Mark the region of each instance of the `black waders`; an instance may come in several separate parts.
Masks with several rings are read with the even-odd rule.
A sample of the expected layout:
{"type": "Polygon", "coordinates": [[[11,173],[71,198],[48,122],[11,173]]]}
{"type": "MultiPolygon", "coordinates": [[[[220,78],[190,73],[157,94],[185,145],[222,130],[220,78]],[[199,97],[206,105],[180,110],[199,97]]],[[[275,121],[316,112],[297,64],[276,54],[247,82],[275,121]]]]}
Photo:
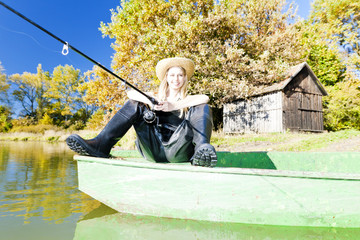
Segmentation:
{"type": "Polygon", "coordinates": [[[97,157],[109,158],[111,149],[125,134],[129,130],[137,116],[138,106],[137,102],[133,101],[128,101],[112,118],[101,132],[95,138],[88,140],[83,139],[79,135],[75,134],[69,136],[66,140],[68,146],[72,150],[81,155],[85,155],[97,157]]]}
{"type": "Polygon", "coordinates": [[[147,108],[144,104],[130,100],[119,110],[95,139],[86,140],[75,134],[68,137],[66,141],[70,149],[81,155],[86,155],[106,158],[110,157],[110,150],[133,125],[137,135],[136,146],[144,158],[153,162],[169,162],[174,163],[191,161],[192,165],[214,167],[217,161],[216,152],[213,146],[209,144],[212,130],[212,119],[211,110],[207,104],[198,105],[190,108],[185,120],[178,116],[179,111],[169,112],[156,112],[157,118],[155,122],[151,123],[147,123],[143,118],[143,114],[147,108]]]}

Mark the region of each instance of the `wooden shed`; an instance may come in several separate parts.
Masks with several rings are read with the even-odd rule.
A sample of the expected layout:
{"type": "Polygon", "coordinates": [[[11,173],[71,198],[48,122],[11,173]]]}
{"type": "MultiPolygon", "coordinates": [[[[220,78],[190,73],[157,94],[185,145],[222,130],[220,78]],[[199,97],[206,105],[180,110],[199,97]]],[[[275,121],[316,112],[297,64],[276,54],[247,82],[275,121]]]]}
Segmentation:
{"type": "Polygon", "coordinates": [[[289,70],[289,78],[268,87],[246,99],[240,99],[224,105],[223,118],[223,130],[227,133],[252,133],[275,132],[296,131],[323,132],[323,120],[322,97],[328,94],[309,66],[306,62],[305,62],[294,67],[289,70]]]}

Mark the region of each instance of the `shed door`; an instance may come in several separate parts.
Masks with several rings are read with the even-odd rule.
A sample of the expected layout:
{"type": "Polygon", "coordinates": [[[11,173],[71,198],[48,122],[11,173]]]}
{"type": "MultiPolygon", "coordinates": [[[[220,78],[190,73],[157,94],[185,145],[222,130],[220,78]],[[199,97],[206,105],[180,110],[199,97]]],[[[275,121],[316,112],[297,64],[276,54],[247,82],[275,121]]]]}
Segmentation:
{"type": "Polygon", "coordinates": [[[322,99],[321,95],[314,94],[308,93],[301,93],[299,99],[299,119],[301,119],[300,124],[300,130],[307,131],[323,131],[323,120],[322,103],[322,99]]]}
{"type": "Polygon", "coordinates": [[[299,131],[300,129],[299,107],[299,93],[295,92],[290,95],[285,95],[284,100],[283,116],[284,118],[284,126],[285,130],[289,129],[293,131],[299,131]]]}
{"type": "Polygon", "coordinates": [[[291,94],[286,94],[284,98],[284,107],[283,111],[284,121],[284,130],[289,129],[293,131],[323,131],[323,120],[322,105],[321,96],[313,94],[299,92],[295,92],[291,94]]]}

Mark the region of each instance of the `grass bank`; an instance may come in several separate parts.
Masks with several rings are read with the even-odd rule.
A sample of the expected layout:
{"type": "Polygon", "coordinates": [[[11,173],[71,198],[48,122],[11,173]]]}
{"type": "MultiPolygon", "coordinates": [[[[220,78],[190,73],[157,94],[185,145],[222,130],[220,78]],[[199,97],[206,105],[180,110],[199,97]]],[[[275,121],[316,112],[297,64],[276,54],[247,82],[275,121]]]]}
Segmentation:
{"type": "Polygon", "coordinates": [[[344,130],[335,132],[313,133],[271,133],[255,134],[227,135],[221,132],[214,132],[212,139],[212,143],[218,150],[229,151],[314,151],[318,150],[323,151],[360,151],[360,131],[356,130],[344,130]]]}
{"type": "MultiPolygon", "coordinates": [[[[360,151],[360,131],[356,130],[343,130],[336,132],[312,133],[280,133],[246,134],[225,134],[221,131],[213,132],[211,143],[215,146],[218,151],[360,151]]],[[[64,131],[59,131],[49,130],[42,133],[30,133],[22,132],[4,133],[0,134],[0,141],[34,141],[63,142],[72,133],[64,131]]],[[[136,138],[135,131],[132,129],[118,142],[117,147],[123,149],[135,149],[134,142],[136,138]]],[[[82,130],[76,133],[87,139],[95,137],[99,131],[82,130]]]]}

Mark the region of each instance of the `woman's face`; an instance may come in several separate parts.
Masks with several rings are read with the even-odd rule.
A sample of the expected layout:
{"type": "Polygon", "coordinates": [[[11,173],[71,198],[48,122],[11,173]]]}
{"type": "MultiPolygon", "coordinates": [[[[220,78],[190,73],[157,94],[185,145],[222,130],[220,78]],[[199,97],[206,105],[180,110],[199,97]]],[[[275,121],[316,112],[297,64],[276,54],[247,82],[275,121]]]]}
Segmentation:
{"type": "Polygon", "coordinates": [[[179,67],[171,67],[168,71],[167,77],[167,81],[169,86],[172,90],[177,90],[179,91],[184,84],[186,79],[186,77],[184,71],[179,67]]]}

